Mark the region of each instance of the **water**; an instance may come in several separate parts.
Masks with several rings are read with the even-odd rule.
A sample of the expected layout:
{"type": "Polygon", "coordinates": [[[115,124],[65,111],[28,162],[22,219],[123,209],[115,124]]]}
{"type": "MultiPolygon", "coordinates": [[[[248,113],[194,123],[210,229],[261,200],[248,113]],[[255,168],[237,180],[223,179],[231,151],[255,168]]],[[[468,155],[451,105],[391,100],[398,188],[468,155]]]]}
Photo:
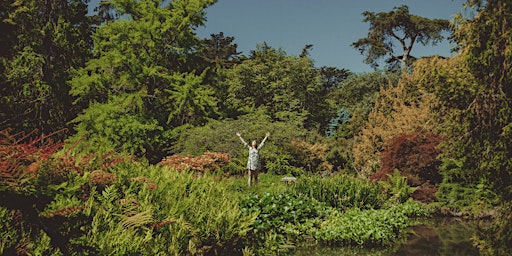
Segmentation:
{"type": "Polygon", "coordinates": [[[433,256],[437,255],[464,256],[480,255],[478,249],[473,246],[471,239],[476,233],[477,223],[465,221],[457,218],[438,218],[432,220],[427,223],[422,224],[412,227],[412,234],[410,234],[408,239],[405,243],[401,244],[397,251],[386,255],[400,256],[411,255],[418,255],[433,256]]]}
{"type": "Polygon", "coordinates": [[[320,246],[304,248],[298,251],[295,255],[299,256],[306,255],[318,256],[359,255],[401,256],[417,255],[428,256],[467,256],[480,255],[478,250],[472,245],[471,238],[476,233],[477,223],[456,218],[436,218],[426,221],[422,221],[421,224],[416,225],[411,228],[405,242],[392,248],[384,249],[359,248],[353,247],[332,248],[320,246]]]}

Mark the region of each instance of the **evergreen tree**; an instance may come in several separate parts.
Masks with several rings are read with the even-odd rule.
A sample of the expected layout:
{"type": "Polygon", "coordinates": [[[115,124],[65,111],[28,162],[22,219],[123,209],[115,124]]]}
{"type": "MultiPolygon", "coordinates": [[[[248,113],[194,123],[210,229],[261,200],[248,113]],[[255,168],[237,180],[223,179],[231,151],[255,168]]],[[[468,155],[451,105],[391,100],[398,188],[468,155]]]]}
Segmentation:
{"type": "Polygon", "coordinates": [[[79,108],[72,105],[72,99],[69,94],[69,86],[67,82],[69,78],[69,69],[82,67],[91,55],[92,40],[91,35],[94,23],[92,17],[87,16],[87,0],[81,0],[68,1],[62,0],[39,1],[3,1],[0,5],[0,26],[2,30],[2,39],[0,39],[0,79],[2,83],[0,90],[0,129],[11,128],[17,131],[29,132],[35,129],[47,134],[52,131],[67,127],[67,123],[78,113],[79,108]]]}
{"type": "Polygon", "coordinates": [[[152,161],[158,161],[164,156],[174,128],[188,123],[198,124],[208,116],[215,114],[215,101],[210,88],[202,83],[204,76],[198,75],[188,67],[188,58],[193,55],[200,42],[194,32],[196,27],[204,24],[204,9],[214,2],[207,0],[184,1],[180,0],[169,2],[168,6],[164,6],[164,2],[156,0],[115,0],[110,3],[123,18],[103,24],[94,35],[94,56],[83,69],[77,69],[71,82],[71,94],[77,98],[77,103],[83,106],[87,109],[74,120],[77,132],[75,139],[83,137],[96,142],[98,146],[121,147],[140,156],[145,156],[152,161]]]}
{"type": "Polygon", "coordinates": [[[304,57],[288,56],[282,49],[275,49],[265,44],[257,46],[248,58],[228,71],[229,91],[229,101],[237,113],[250,113],[261,107],[265,107],[269,116],[275,121],[284,121],[296,118],[304,118],[305,125],[308,129],[321,127],[325,128],[330,117],[334,114],[326,98],[326,90],[322,85],[318,70],[314,68],[311,59],[304,57]]]}
{"type": "MultiPolygon", "coordinates": [[[[454,135],[461,139],[452,141],[450,157],[460,162],[460,168],[464,173],[460,173],[468,184],[482,183],[499,194],[503,199],[512,200],[512,107],[512,77],[510,73],[512,61],[512,44],[511,40],[512,26],[512,7],[508,1],[494,0],[483,3],[479,1],[472,2],[479,12],[473,20],[461,20],[459,29],[456,34],[456,38],[459,44],[469,72],[474,77],[475,85],[465,98],[469,99],[464,106],[459,106],[458,117],[460,124],[454,135]]],[[[464,88],[456,87],[452,89],[456,94],[460,94],[464,88]]]]}

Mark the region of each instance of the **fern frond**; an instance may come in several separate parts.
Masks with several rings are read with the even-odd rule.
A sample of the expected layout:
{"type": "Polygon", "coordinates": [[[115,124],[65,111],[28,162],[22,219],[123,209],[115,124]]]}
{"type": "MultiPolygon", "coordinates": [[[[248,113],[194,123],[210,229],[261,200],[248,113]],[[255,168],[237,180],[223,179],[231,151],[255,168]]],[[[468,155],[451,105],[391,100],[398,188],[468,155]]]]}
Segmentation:
{"type": "Polygon", "coordinates": [[[152,210],[148,208],[148,210],[129,216],[124,217],[126,218],[121,223],[122,227],[127,228],[140,227],[153,222],[152,210]]]}

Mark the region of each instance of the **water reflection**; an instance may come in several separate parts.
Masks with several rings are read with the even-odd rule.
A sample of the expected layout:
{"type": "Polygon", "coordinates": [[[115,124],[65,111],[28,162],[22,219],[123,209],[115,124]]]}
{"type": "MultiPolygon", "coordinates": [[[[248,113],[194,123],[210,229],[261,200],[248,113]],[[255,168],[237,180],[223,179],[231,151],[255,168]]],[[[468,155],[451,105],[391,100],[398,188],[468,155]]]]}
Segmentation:
{"type": "Polygon", "coordinates": [[[444,255],[457,256],[459,255],[464,256],[479,255],[478,249],[473,246],[470,238],[475,235],[477,223],[465,221],[459,219],[449,218],[433,219],[427,223],[414,226],[410,235],[405,243],[401,244],[396,252],[382,255],[396,256],[415,255],[433,256],[444,255]]]}
{"type": "Polygon", "coordinates": [[[476,233],[478,223],[455,218],[435,218],[423,221],[419,224],[412,227],[406,241],[394,248],[387,249],[383,249],[352,247],[333,248],[331,247],[310,247],[304,248],[296,252],[295,255],[341,256],[344,255],[368,255],[403,256],[407,255],[438,256],[467,256],[480,255],[478,250],[472,244],[471,239],[476,233]]]}

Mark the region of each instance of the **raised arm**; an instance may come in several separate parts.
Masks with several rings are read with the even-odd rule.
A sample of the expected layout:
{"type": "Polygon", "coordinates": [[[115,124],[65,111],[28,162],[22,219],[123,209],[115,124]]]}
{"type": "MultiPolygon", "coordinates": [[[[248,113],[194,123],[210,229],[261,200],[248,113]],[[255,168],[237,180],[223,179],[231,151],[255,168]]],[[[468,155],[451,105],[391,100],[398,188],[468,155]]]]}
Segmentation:
{"type": "Polygon", "coordinates": [[[268,132],[267,131],[266,135],[258,147],[258,150],[262,148],[265,142],[269,136],[271,134],[268,132]]]}
{"type": "Polygon", "coordinates": [[[241,141],[244,145],[245,147],[249,147],[249,146],[244,140],[241,136],[241,135],[238,131],[236,134],[237,136],[241,141]]]}

